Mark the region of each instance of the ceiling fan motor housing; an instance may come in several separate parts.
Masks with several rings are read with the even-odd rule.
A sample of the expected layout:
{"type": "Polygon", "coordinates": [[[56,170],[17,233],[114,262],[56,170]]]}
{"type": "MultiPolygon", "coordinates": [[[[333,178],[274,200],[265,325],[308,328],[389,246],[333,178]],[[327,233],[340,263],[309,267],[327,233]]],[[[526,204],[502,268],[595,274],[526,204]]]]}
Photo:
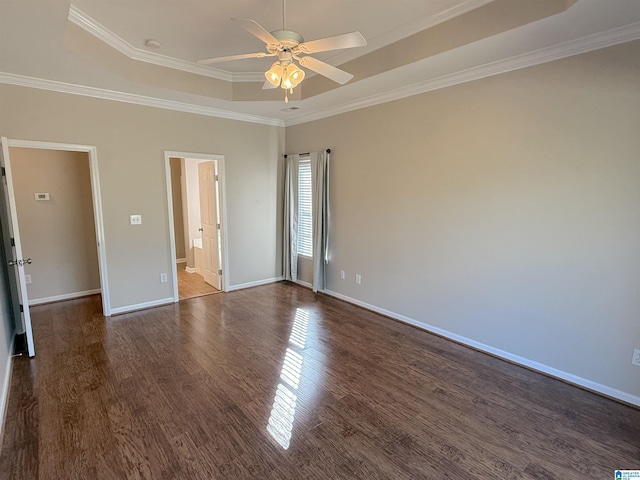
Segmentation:
{"type": "Polygon", "coordinates": [[[277,30],[270,33],[284,46],[288,48],[292,48],[304,42],[304,38],[298,33],[293,31],[285,30],[277,30]]]}

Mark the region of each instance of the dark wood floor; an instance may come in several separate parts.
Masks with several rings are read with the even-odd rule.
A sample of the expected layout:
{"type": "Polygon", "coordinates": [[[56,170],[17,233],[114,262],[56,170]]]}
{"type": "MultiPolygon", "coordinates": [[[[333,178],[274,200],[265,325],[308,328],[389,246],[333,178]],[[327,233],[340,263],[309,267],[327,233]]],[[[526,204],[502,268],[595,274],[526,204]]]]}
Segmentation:
{"type": "Polygon", "coordinates": [[[0,469],[2,479],[387,479],[613,479],[615,468],[640,468],[640,411],[507,363],[301,287],[280,283],[231,293],[199,297],[168,306],[106,319],[101,316],[98,296],[32,308],[37,358],[15,360],[0,469]]]}

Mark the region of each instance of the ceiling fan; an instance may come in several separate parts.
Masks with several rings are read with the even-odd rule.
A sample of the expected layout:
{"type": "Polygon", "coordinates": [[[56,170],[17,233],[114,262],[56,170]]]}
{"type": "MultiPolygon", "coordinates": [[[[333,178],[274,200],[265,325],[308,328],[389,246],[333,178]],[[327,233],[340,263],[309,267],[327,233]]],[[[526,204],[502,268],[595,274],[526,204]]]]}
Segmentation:
{"type": "Polygon", "coordinates": [[[196,63],[207,65],[220,62],[252,58],[277,57],[278,59],[265,74],[266,79],[263,89],[280,87],[285,89],[285,102],[289,103],[286,91],[293,94],[293,89],[304,79],[305,73],[295,64],[294,59],[303,67],[322,75],[342,85],[351,80],[354,76],[349,73],[308,55],[326,51],[365,46],[367,43],[364,37],[357,31],[305,42],[301,34],[286,29],[286,0],[283,0],[283,29],[269,32],[253,20],[232,18],[238,25],[265,43],[266,52],[242,54],[200,60],[196,63]]]}

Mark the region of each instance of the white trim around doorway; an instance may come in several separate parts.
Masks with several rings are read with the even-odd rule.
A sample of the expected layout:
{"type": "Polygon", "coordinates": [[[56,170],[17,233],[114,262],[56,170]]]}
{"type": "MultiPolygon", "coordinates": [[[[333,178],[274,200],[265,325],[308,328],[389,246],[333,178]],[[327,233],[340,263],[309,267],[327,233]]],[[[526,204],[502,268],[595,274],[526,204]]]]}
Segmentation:
{"type": "Polygon", "coordinates": [[[96,146],[27,140],[7,139],[8,147],[12,147],[38,149],[83,152],[87,153],[89,158],[90,173],[94,218],[94,222],[96,233],[98,260],[100,278],[103,313],[104,316],[111,316],[110,298],[109,293],[104,228],[99,176],[97,150],[96,146]]]}
{"type": "Polygon", "coordinates": [[[172,192],[170,159],[173,158],[203,160],[207,161],[210,160],[218,162],[218,171],[220,195],[219,202],[220,202],[221,226],[220,231],[221,247],[222,291],[229,292],[229,268],[227,243],[227,229],[228,225],[225,178],[224,155],[195,153],[188,152],[164,151],[165,165],[165,174],[167,197],[167,204],[169,223],[169,232],[171,263],[171,267],[173,282],[173,293],[174,303],[179,301],[176,259],[176,253],[175,230],[173,212],[173,197],[172,192]]]}

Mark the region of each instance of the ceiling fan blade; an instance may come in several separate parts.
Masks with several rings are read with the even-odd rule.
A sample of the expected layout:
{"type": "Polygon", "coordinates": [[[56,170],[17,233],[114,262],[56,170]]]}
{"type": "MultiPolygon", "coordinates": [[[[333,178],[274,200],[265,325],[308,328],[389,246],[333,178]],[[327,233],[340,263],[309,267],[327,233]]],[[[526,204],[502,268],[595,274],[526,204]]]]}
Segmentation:
{"type": "Polygon", "coordinates": [[[308,57],[301,57],[299,60],[300,65],[307,68],[328,78],[342,85],[350,81],[353,77],[353,75],[335,67],[312,57],[306,56],[308,57]]]}
{"type": "Polygon", "coordinates": [[[274,85],[270,82],[267,80],[266,80],[263,85],[262,89],[274,89],[279,87],[275,85],[274,85]]]}
{"type": "Polygon", "coordinates": [[[239,24],[243,28],[250,33],[261,40],[266,44],[278,45],[280,42],[269,32],[256,22],[254,20],[246,19],[240,19],[232,18],[231,20],[239,24]]]}
{"type": "Polygon", "coordinates": [[[300,44],[297,48],[298,48],[300,52],[309,54],[314,53],[332,50],[359,47],[366,46],[367,44],[366,39],[357,31],[352,32],[330,37],[314,40],[300,44]]]}
{"type": "Polygon", "coordinates": [[[252,58],[260,58],[268,56],[272,56],[273,55],[262,52],[258,52],[260,53],[255,53],[234,55],[221,57],[216,57],[208,59],[198,60],[197,63],[207,65],[205,64],[210,64],[214,63],[231,61],[236,60],[252,58]]]}

